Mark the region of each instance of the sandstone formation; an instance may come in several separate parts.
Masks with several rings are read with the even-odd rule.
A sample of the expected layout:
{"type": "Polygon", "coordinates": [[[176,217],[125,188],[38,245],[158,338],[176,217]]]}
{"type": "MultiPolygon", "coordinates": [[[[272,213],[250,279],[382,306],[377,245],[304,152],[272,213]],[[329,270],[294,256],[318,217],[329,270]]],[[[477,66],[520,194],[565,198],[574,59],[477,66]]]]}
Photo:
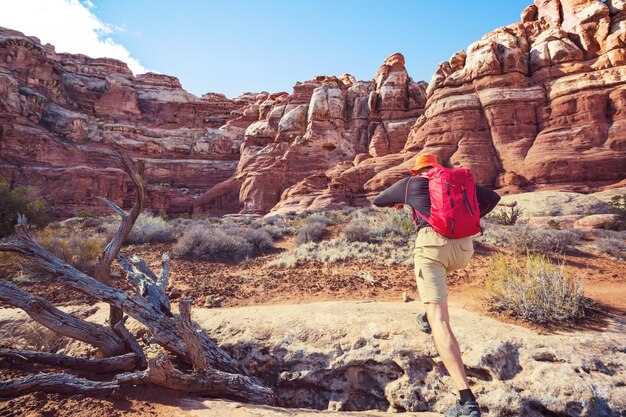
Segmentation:
{"type": "MultiPolygon", "coordinates": [[[[444,368],[430,336],[419,331],[414,320],[419,309],[418,303],[362,302],[325,302],[311,304],[260,306],[223,309],[194,309],[194,318],[231,356],[243,362],[251,372],[273,388],[286,406],[318,410],[345,411],[371,410],[364,415],[378,415],[375,410],[394,412],[441,412],[457,400],[453,383],[444,368]]],[[[451,321],[457,335],[472,387],[489,417],[524,416],[620,416],[626,412],[625,326],[620,318],[611,319],[598,331],[594,325],[580,330],[542,334],[453,307],[450,311],[451,321]]],[[[229,415],[234,407],[241,416],[305,416],[307,411],[209,403],[205,407],[229,415]]],[[[0,308],[0,324],[10,322],[12,326],[0,326],[6,332],[11,332],[11,343],[19,343],[23,333],[28,335],[30,319],[21,311],[0,308]]],[[[93,321],[104,322],[107,316],[105,306],[99,303],[99,309],[82,307],[83,314],[93,321]]],[[[184,411],[194,405],[201,410],[200,401],[190,399],[184,411]]],[[[132,332],[139,328],[135,322],[128,322],[132,332]]],[[[66,347],[76,353],[78,346],[66,347]]]]}
{"type": "Polygon", "coordinates": [[[0,174],[13,184],[36,186],[60,215],[72,214],[79,209],[102,209],[95,196],[103,196],[118,202],[132,201],[125,174],[114,164],[113,151],[120,150],[135,158],[143,158],[147,160],[148,201],[146,206],[171,213],[190,212],[195,197],[233,174],[239,159],[239,148],[246,125],[225,126],[226,121],[237,116],[236,112],[251,102],[250,98],[245,96],[231,100],[220,94],[208,94],[200,98],[186,92],[176,78],[152,73],[133,76],[126,64],[112,59],[94,59],[79,55],[57,54],[51,45],[42,46],[38,39],[3,28],[0,32],[0,174]]]}
{"type": "Polygon", "coordinates": [[[395,154],[402,150],[411,126],[424,111],[426,83],[413,82],[406,71],[404,57],[397,53],[387,58],[373,81],[357,81],[348,74],[341,77],[319,77],[296,85],[292,94],[281,93],[263,96],[252,106],[246,109],[242,117],[253,110],[259,116],[245,131],[240,160],[235,175],[207,192],[197,202],[196,211],[203,213],[210,211],[220,199],[229,201],[228,196],[238,195],[242,211],[267,213],[278,204],[289,205],[289,195],[295,194],[308,202],[296,204],[296,210],[304,205],[310,208],[327,208],[334,204],[345,205],[345,190],[339,189],[337,201],[333,197],[334,185],[329,182],[328,171],[337,175],[354,165],[352,161],[395,154]],[[329,188],[331,192],[318,201],[316,191],[329,188]]]}
{"type": "Polygon", "coordinates": [[[480,183],[508,193],[531,189],[569,189],[581,192],[626,180],[626,3],[621,0],[537,0],[523,11],[520,22],[493,31],[440,65],[428,86],[425,112],[412,127],[402,151],[365,160],[357,158],[352,165],[316,178],[317,190],[308,178],[284,193],[283,200],[274,210],[279,211],[310,207],[317,201],[362,202],[406,174],[416,153],[426,151],[437,154],[441,160],[453,166],[463,165],[471,168],[480,183]]]}
{"type": "Polygon", "coordinates": [[[14,184],[37,186],[56,209],[66,215],[80,209],[100,207],[94,197],[100,194],[117,201],[131,201],[123,174],[110,163],[113,149],[147,159],[148,207],[171,214],[184,213],[206,214],[283,212],[368,204],[372,196],[406,174],[418,152],[435,152],[445,164],[471,167],[478,182],[504,194],[547,189],[586,192],[625,184],[626,170],[626,3],[622,0],[539,0],[522,11],[520,22],[494,30],[441,64],[429,84],[410,79],[401,53],[389,56],[371,81],[358,81],[352,75],[322,76],[296,84],[291,93],[246,93],[231,100],[212,92],[198,98],[184,91],[176,78],[157,74],[133,75],[125,64],[115,60],[56,53],[53,47],[15,31],[0,29],[0,173],[14,184]]]}

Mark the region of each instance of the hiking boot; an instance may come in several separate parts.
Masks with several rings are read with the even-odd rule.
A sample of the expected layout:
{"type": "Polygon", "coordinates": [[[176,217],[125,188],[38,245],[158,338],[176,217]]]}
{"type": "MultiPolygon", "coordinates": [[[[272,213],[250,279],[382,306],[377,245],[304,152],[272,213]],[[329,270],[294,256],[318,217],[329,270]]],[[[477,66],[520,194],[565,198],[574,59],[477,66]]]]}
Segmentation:
{"type": "Polygon", "coordinates": [[[481,415],[479,407],[477,403],[473,401],[469,401],[462,405],[458,404],[453,407],[449,408],[444,414],[445,417],[480,417],[481,415]]]}
{"type": "Polygon", "coordinates": [[[430,326],[427,318],[425,314],[418,314],[416,319],[419,327],[421,331],[425,333],[430,334],[432,330],[430,326]]]}

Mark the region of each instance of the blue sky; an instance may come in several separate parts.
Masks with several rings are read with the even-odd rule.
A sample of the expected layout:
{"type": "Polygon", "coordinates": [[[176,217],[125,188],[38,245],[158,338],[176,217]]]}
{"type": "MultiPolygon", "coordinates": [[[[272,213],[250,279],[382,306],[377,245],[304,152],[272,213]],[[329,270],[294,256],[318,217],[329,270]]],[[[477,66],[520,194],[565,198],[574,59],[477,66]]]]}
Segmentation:
{"type": "MultiPolygon", "coordinates": [[[[232,97],[246,91],[291,91],[295,82],[309,79],[317,75],[339,75],[349,73],[362,80],[372,79],[387,56],[397,51],[404,54],[409,74],[413,79],[429,81],[438,64],[495,28],[519,21],[520,13],[532,0],[441,0],[437,1],[299,0],[175,1],[143,0],[54,0],[86,8],[107,30],[97,29],[101,40],[105,38],[123,49],[143,68],[178,77],[186,90],[198,95],[208,92],[220,92],[232,97]]],[[[31,19],[37,4],[26,5],[26,0],[0,0],[0,6],[28,7],[31,19]]],[[[6,16],[4,22],[0,16],[0,25],[23,31],[6,16]]],[[[75,25],[80,18],[60,19],[62,25],[75,25]]],[[[40,37],[45,42],[50,42],[43,33],[26,33],[40,37]]],[[[29,28],[29,32],[41,31],[39,25],[29,28]]],[[[92,51],[92,56],[108,52],[92,51]]],[[[50,15],[42,12],[43,19],[50,15]]]]}

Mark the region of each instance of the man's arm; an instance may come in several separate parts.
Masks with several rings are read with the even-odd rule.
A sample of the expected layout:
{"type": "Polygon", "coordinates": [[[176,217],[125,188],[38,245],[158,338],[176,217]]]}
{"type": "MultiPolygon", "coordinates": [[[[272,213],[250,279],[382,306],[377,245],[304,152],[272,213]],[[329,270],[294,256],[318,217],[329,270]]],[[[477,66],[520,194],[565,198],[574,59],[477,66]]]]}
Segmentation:
{"type": "Polygon", "coordinates": [[[406,182],[408,181],[409,177],[400,180],[395,183],[383,191],[377,196],[376,196],[372,202],[375,206],[380,207],[390,207],[399,204],[405,204],[406,182]]]}
{"type": "Polygon", "coordinates": [[[480,216],[481,218],[485,216],[493,210],[497,205],[501,198],[498,194],[493,191],[483,187],[476,185],[476,193],[478,201],[480,212],[480,216]]]}

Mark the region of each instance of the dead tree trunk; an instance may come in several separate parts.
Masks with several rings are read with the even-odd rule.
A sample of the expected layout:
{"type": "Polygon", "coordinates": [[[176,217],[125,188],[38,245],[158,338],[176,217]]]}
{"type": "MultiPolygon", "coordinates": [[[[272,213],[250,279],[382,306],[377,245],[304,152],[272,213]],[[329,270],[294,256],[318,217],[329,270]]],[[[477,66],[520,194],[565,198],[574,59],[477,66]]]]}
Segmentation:
{"type": "MultiPolygon", "coordinates": [[[[94,278],[102,282],[112,285],[110,277],[111,269],[112,264],[119,252],[124,242],[130,233],[135,222],[142,210],[145,199],[145,190],[143,180],[145,169],[145,161],[139,160],[137,164],[137,171],[133,171],[131,162],[123,155],[118,152],[117,157],[122,169],[129,175],[135,187],[136,197],[136,201],[129,214],[114,203],[103,197],[98,198],[109,206],[113,211],[121,217],[121,222],[116,234],[102,252],[94,269],[94,278]]],[[[115,325],[122,319],[123,315],[122,309],[116,306],[110,306],[109,324],[111,328],[115,328],[115,325]]]]}
{"type": "MultiPolygon", "coordinates": [[[[91,324],[61,312],[40,298],[36,304],[45,307],[32,308],[28,300],[39,298],[10,286],[0,286],[0,296],[4,292],[20,299],[12,303],[38,318],[37,321],[54,331],[96,345],[106,354],[111,354],[124,343],[127,351],[132,351],[136,358],[136,369],[146,369],[118,375],[113,382],[97,382],[71,377],[65,374],[40,374],[0,383],[0,397],[38,390],[61,392],[110,392],[123,383],[152,383],[179,390],[208,396],[229,398],[263,404],[275,404],[277,400],[273,392],[249,374],[247,370],[216,345],[202,330],[195,327],[191,320],[191,301],[186,299],[180,303],[179,314],[172,313],[169,299],[165,293],[170,259],[168,254],[163,254],[161,274],[157,276],[140,258],[117,256],[122,244],[139,214],[143,201],[143,163],[139,164],[139,173],[134,172],[124,157],[119,158],[137,187],[137,201],[129,215],[113,203],[104,200],[123,220],[117,234],[99,258],[97,278],[87,275],[61,260],[35,242],[29,235],[24,216],[19,216],[14,240],[0,244],[0,251],[16,252],[34,261],[61,281],[112,306],[115,318],[109,322],[114,330],[91,324]],[[147,327],[153,335],[151,340],[189,363],[193,369],[191,373],[178,370],[164,353],[148,361],[140,345],[124,326],[123,312],[147,327]],[[126,293],[107,283],[112,257],[117,258],[135,289],[134,293],[126,293]],[[110,338],[109,344],[99,347],[94,339],[95,335],[110,338]]],[[[64,364],[72,362],[64,358],[64,364]]]]}
{"type": "Polygon", "coordinates": [[[76,339],[94,346],[98,348],[104,356],[112,356],[119,355],[128,351],[125,341],[114,331],[106,327],[79,319],[56,308],[44,298],[26,292],[8,283],[0,281],[0,300],[12,306],[20,308],[28,314],[32,319],[57,333],[70,338],[76,339]]]}

